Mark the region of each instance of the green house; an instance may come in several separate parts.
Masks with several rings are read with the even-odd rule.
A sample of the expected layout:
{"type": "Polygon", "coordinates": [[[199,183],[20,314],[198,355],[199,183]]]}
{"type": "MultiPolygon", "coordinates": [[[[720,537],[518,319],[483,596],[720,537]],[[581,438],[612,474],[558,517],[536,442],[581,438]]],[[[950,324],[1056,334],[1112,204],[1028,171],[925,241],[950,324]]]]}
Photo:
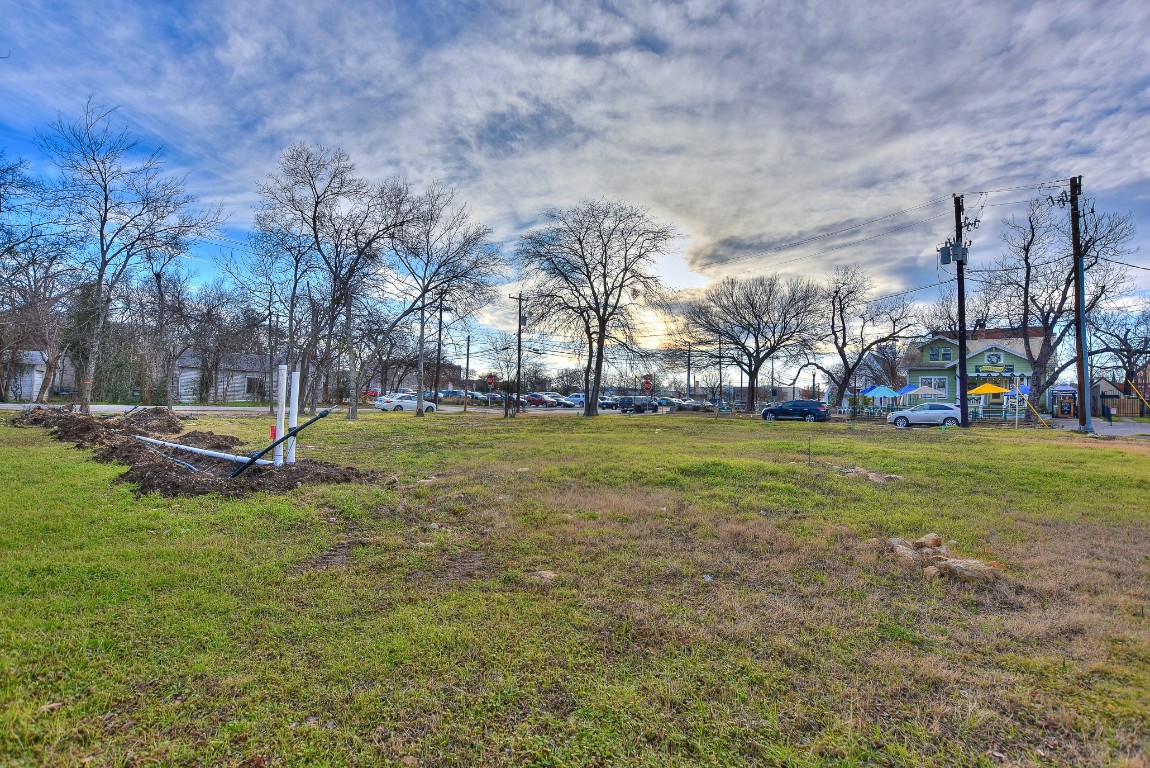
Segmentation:
{"type": "MultiPolygon", "coordinates": [[[[967,342],[966,370],[968,379],[968,391],[988,382],[1009,390],[1030,384],[1034,374],[1025,354],[1024,338],[1018,329],[976,329],[967,342]]],[[[908,397],[910,404],[932,401],[959,404],[958,377],[959,351],[955,334],[944,332],[912,346],[906,358],[907,381],[910,385],[931,387],[943,394],[923,396],[912,395],[908,397]]],[[[974,413],[988,416],[1001,415],[1019,405],[1008,394],[968,395],[968,403],[974,413]]],[[[1041,331],[1031,329],[1032,338],[1037,335],[1036,342],[1041,340],[1041,331]]]]}

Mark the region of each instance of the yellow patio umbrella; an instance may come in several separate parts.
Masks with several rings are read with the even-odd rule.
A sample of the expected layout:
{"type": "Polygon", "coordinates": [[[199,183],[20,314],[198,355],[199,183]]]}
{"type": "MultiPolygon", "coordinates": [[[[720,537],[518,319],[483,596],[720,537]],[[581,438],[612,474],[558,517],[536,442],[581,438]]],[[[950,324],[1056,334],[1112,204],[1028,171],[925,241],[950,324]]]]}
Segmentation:
{"type": "Polygon", "coordinates": [[[1009,389],[1001,387],[989,382],[982,384],[968,392],[969,395],[981,395],[1005,393],[1011,391],[1009,389]]]}

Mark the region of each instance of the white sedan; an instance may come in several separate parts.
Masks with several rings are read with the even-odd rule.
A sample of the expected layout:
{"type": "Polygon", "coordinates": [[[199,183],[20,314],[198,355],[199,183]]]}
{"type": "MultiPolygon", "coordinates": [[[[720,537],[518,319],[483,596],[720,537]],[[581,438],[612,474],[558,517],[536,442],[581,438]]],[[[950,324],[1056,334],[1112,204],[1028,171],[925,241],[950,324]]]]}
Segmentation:
{"type": "MultiPolygon", "coordinates": [[[[417,394],[409,393],[380,396],[375,402],[375,406],[383,411],[395,411],[399,412],[404,410],[417,411],[417,394]]],[[[423,406],[425,412],[435,412],[435,403],[425,399],[423,406]]]]}
{"type": "Polygon", "coordinates": [[[957,405],[938,403],[924,403],[908,409],[896,411],[889,414],[887,418],[888,423],[901,427],[908,427],[915,424],[955,426],[960,423],[961,413],[960,409],[957,405]]]}

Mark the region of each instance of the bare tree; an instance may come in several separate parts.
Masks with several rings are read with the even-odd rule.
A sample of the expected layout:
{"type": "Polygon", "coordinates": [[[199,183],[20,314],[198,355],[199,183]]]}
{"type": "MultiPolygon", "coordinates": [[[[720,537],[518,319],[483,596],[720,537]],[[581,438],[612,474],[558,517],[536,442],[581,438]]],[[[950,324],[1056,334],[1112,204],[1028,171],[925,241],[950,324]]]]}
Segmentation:
{"type": "MultiPolygon", "coordinates": [[[[474,222],[466,206],[456,202],[456,192],[438,182],[415,200],[411,222],[395,240],[387,268],[377,276],[378,296],[394,305],[393,327],[413,316],[418,322],[417,355],[420,365],[418,380],[424,381],[424,371],[427,313],[443,304],[451,307],[456,316],[465,316],[489,301],[493,294],[492,283],[502,263],[488,239],[491,231],[487,226],[474,222]]],[[[422,386],[417,398],[416,416],[423,416],[422,386]]]]}
{"type": "Polygon", "coordinates": [[[587,352],[584,379],[585,402],[584,415],[596,416],[606,350],[610,343],[629,343],[644,304],[652,302],[662,288],[652,269],[655,257],[665,252],[676,233],[672,227],[654,220],[645,209],[620,201],[587,200],[567,210],[552,209],[545,214],[547,224],[522,236],[516,253],[526,272],[533,307],[553,327],[565,329],[570,336],[584,340],[587,352]]]}
{"type": "Polygon", "coordinates": [[[896,388],[901,387],[907,383],[903,372],[905,367],[908,349],[907,341],[902,340],[876,346],[865,358],[862,365],[862,372],[871,380],[896,388]]]}
{"type": "MultiPolygon", "coordinates": [[[[684,314],[687,340],[699,345],[717,344],[722,347],[724,363],[729,361],[746,374],[749,392],[757,391],[758,376],[764,364],[774,358],[795,358],[811,350],[817,341],[820,329],[811,321],[822,300],[818,286],[813,282],[799,278],[784,279],[777,274],[744,279],[726,278],[707,289],[701,298],[687,303],[684,314]]],[[[754,397],[747,397],[746,412],[754,411],[754,397]]]]}
{"type": "Polygon", "coordinates": [[[112,125],[113,109],[102,108],[89,99],[80,118],[68,123],[62,118],[51,124],[49,133],[38,135],[38,145],[60,173],[51,191],[66,228],[80,238],[81,246],[74,255],[91,289],[89,304],[92,314],[87,333],[87,354],[80,391],[81,411],[90,414],[92,386],[102,337],[116,291],[128,281],[151,255],[185,253],[193,241],[214,231],[220,220],[219,210],[196,209],[196,200],[184,190],[184,178],[165,174],[160,151],[138,155],[139,145],[125,130],[116,130],[112,125]]]}
{"type": "Polygon", "coordinates": [[[1099,369],[1119,372],[1123,379],[1123,392],[1128,395],[1133,395],[1130,384],[1135,381],[1138,374],[1150,365],[1150,299],[1143,298],[1138,305],[1127,308],[1116,308],[1096,313],[1091,319],[1093,341],[1091,353],[1093,366],[1099,369]]]}
{"type": "Polygon", "coordinates": [[[825,374],[842,404],[854,376],[870,353],[880,347],[898,342],[907,337],[916,326],[912,309],[905,297],[871,298],[872,281],[860,267],[837,267],[823,289],[823,343],[827,349],[825,354],[811,360],[811,365],[825,374]]]}
{"type": "MultiPolygon", "coordinates": [[[[1033,200],[1024,217],[1012,217],[1004,222],[1004,253],[996,260],[993,270],[981,271],[990,277],[978,277],[994,294],[995,314],[1019,330],[1024,342],[1024,352],[1033,371],[1030,399],[1038,400],[1076,360],[1076,356],[1068,355],[1058,363],[1058,350],[1074,338],[1074,268],[1068,221],[1045,200],[1033,200]]],[[[1085,302],[1087,314],[1094,313],[1109,300],[1127,293],[1130,287],[1125,268],[1118,262],[1129,253],[1129,244],[1135,235],[1131,214],[1096,213],[1092,200],[1083,202],[1080,224],[1083,257],[1086,271],[1085,302]]]]}
{"type": "Polygon", "coordinates": [[[406,182],[395,179],[375,185],[355,175],[354,165],[344,150],[294,144],[281,154],[279,172],[271,175],[259,187],[261,201],[258,220],[263,231],[306,237],[311,250],[325,269],[328,278],[331,331],[342,311],[343,329],[342,351],[347,362],[349,397],[348,420],[356,420],[359,392],[353,312],[356,298],[367,272],[382,260],[384,252],[411,218],[411,196],[406,182]]]}

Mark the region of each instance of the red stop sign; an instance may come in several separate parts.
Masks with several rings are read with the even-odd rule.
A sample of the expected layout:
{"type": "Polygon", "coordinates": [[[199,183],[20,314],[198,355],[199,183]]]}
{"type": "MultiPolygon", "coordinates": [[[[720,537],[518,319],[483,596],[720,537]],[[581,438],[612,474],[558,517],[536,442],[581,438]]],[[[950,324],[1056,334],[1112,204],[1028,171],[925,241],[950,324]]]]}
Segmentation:
{"type": "Polygon", "coordinates": [[[494,376],[489,374],[486,378],[486,383],[488,388],[492,388],[494,384],[494,376]]]}
{"type": "Polygon", "coordinates": [[[643,387],[644,391],[649,392],[650,392],[652,388],[652,384],[649,380],[643,382],[643,387]]]}

